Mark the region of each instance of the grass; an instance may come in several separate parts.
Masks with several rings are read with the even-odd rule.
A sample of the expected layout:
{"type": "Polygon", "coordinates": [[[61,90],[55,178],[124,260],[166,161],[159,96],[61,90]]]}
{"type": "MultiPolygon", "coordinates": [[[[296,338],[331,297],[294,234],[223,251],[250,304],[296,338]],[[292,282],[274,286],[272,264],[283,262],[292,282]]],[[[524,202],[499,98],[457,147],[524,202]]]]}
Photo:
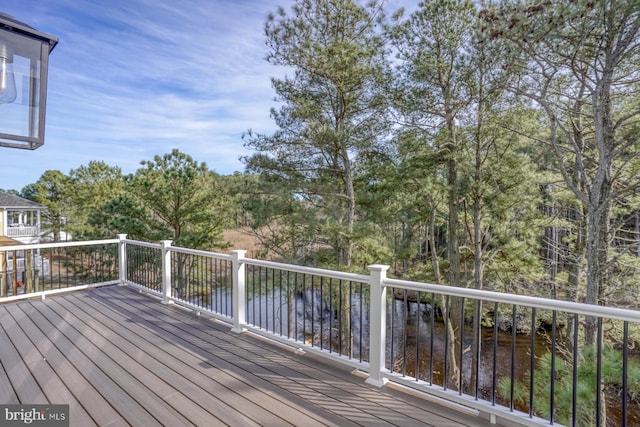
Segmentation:
{"type": "Polygon", "coordinates": [[[247,250],[246,257],[251,258],[255,258],[261,249],[261,246],[257,239],[248,230],[241,228],[236,229],[230,229],[223,232],[224,239],[232,245],[227,250],[247,250]]]}

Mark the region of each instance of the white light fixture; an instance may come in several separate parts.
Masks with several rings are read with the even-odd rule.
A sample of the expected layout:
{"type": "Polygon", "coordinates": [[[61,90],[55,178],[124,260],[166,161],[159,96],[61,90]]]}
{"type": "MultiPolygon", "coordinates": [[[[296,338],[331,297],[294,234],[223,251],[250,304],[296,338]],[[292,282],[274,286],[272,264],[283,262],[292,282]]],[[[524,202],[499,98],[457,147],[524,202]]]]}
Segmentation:
{"type": "Polygon", "coordinates": [[[14,102],[17,97],[17,94],[13,69],[13,55],[7,46],[3,45],[0,45],[0,103],[2,104],[14,102]]]}
{"type": "Polygon", "coordinates": [[[44,144],[44,132],[46,105],[48,65],[48,56],[58,42],[57,38],[38,31],[8,15],[0,13],[0,146],[33,150],[44,144]]]}

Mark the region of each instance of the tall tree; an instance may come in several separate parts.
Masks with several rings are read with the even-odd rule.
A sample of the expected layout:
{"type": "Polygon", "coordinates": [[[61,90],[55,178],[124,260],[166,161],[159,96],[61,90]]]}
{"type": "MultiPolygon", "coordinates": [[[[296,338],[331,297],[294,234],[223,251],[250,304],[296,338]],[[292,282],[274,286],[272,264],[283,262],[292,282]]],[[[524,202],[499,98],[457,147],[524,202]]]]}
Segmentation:
{"type": "Polygon", "coordinates": [[[224,198],[216,175],[209,171],[204,163],[199,163],[186,154],[174,149],[171,153],[155,156],[153,160],[140,162],[142,166],[129,180],[126,194],[116,200],[107,208],[112,211],[120,211],[118,216],[110,219],[112,226],[132,227],[118,230],[122,232],[143,234],[139,237],[151,240],[171,239],[178,246],[200,249],[209,249],[225,247],[222,232],[229,222],[229,216],[224,203],[220,202],[224,198]]]}
{"type": "Polygon", "coordinates": [[[448,283],[457,287],[462,284],[460,264],[460,206],[461,196],[459,166],[463,152],[460,131],[458,124],[463,112],[472,102],[469,82],[473,71],[469,59],[469,47],[473,34],[475,18],[475,9],[471,1],[436,0],[420,3],[420,7],[404,21],[397,24],[393,29],[393,40],[400,62],[395,99],[395,106],[402,114],[407,125],[429,135],[426,140],[437,145],[436,156],[443,165],[447,183],[448,228],[447,243],[447,257],[449,262],[448,283]]]}
{"type": "MultiPolygon", "coordinates": [[[[585,300],[589,304],[603,304],[604,291],[611,281],[611,213],[615,202],[635,192],[640,182],[622,180],[630,160],[615,162],[635,150],[637,138],[628,138],[630,128],[635,127],[640,113],[637,103],[637,84],[640,78],[640,5],[637,1],[617,0],[587,1],[530,1],[504,5],[500,8],[489,8],[481,14],[486,21],[487,37],[502,39],[509,44],[514,60],[510,66],[518,68],[522,78],[511,88],[515,93],[532,101],[547,113],[550,134],[548,142],[555,155],[555,166],[562,175],[567,186],[584,207],[587,234],[586,239],[587,282],[585,300]]],[[[586,329],[587,343],[594,343],[596,335],[595,319],[588,318],[586,329]]]]}
{"type": "MultiPolygon", "coordinates": [[[[384,99],[380,89],[387,75],[384,45],[379,33],[379,23],[383,16],[382,4],[374,0],[363,7],[352,0],[298,0],[288,15],[282,8],[268,19],[265,29],[269,51],[267,59],[271,64],[288,67],[294,75],[280,79],[272,78],[272,84],[283,106],[271,113],[279,129],[273,135],[245,134],[246,146],[259,152],[245,159],[249,171],[259,173],[271,187],[275,181],[281,185],[277,192],[290,201],[283,208],[296,207],[296,212],[306,211],[306,215],[297,217],[308,222],[289,225],[306,229],[302,234],[317,236],[316,245],[333,248],[334,264],[340,267],[351,266],[358,214],[357,190],[354,184],[357,163],[365,154],[374,150],[387,131],[384,99]]],[[[276,218],[280,215],[276,212],[269,212],[276,218]]],[[[281,227],[278,232],[290,233],[281,227]]]]}
{"type": "MultiPolygon", "coordinates": [[[[472,101],[470,82],[473,70],[469,58],[469,50],[475,22],[475,8],[471,1],[446,0],[422,1],[417,9],[403,22],[399,22],[393,29],[392,36],[400,61],[395,101],[396,108],[401,112],[408,126],[419,130],[425,135],[424,140],[435,144],[438,162],[444,165],[443,173],[446,177],[448,217],[447,249],[446,254],[448,261],[448,283],[453,286],[463,286],[460,256],[460,207],[462,196],[459,168],[464,152],[459,120],[472,101]]],[[[448,377],[453,384],[457,383],[460,373],[455,350],[455,329],[461,327],[460,321],[452,316],[448,332],[452,348],[448,351],[449,365],[452,369],[448,377]]],[[[443,302],[443,315],[447,318],[449,308],[443,302]]],[[[454,306],[461,303],[454,299],[454,306]]],[[[402,15],[396,15],[399,21],[402,15]]],[[[454,313],[460,312],[454,307],[454,313]]]]}
{"type": "Polygon", "coordinates": [[[103,235],[101,231],[92,227],[89,221],[90,216],[103,210],[106,204],[118,196],[123,190],[125,184],[121,169],[117,167],[112,167],[101,161],[90,161],[88,165],[73,169],[69,172],[70,184],[69,198],[72,207],[71,220],[69,228],[75,239],[112,238],[115,236],[103,235]]]}
{"type": "Polygon", "coordinates": [[[23,197],[41,204],[48,208],[42,213],[42,229],[45,235],[51,233],[51,237],[55,242],[59,241],[68,219],[71,211],[70,203],[71,183],[69,177],[57,170],[46,170],[35,184],[30,184],[24,188],[21,193],[23,197]]]}

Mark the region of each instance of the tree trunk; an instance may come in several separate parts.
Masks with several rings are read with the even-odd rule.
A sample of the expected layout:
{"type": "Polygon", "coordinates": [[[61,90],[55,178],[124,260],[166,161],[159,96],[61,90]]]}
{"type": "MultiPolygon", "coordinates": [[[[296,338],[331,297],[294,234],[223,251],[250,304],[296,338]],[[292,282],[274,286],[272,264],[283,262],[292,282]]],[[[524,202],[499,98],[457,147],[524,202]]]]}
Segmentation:
{"type": "MultiPolygon", "coordinates": [[[[602,291],[605,287],[607,282],[608,229],[609,219],[609,209],[601,209],[588,212],[587,263],[587,290],[585,302],[588,304],[603,304],[602,295],[602,291]]],[[[587,346],[596,345],[596,335],[597,329],[596,318],[588,316],[585,322],[585,342],[587,346]]]]}
{"type": "MultiPolygon", "coordinates": [[[[455,131],[455,125],[452,119],[448,121],[449,141],[447,148],[448,152],[447,169],[448,197],[449,216],[448,227],[448,241],[447,245],[449,262],[449,286],[461,286],[460,258],[459,253],[459,183],[457,159],[457,143],[455,131]]],[[[464,319],[458,319],[457,314],[461,312],[462,299],[453,297],[450,300],[450,307],[445,307],[443,300],[443,317],[448,320],[449,349],[447,349],[448,359],[448,365],[451,369],[449,379],[452,384],[457,384],[460,377],[460,368],[456,360],[460,343],[456,339],[456,332],[462,328],[464,319]],[[451,310],[455,315],[450,315],[451,310]]]]}
{"type": "MultiPolygon", "coordinates": [[[[473,228],[474,250],[474,289],[483,289],[483,257],[481,213],[481,199],[479,194],[476,194],[473,206],[473,228]]],[[[473,322],[473,332],[471,350],[472,361],[471,362],[471,377],[469,383],[471,390],[475,390],[478,377],[478,370],[481,347],[481,324],[482,302],[478,301],[474,311],[473,322]]],[[[480,172],[480,155],[479,150],[476,153],[476,179],[479,186],[480,172]]]]}
{"type": "MultiPolygon", "coordinates": [[[[447,327],[446,331],[448,338],[449,346],[446,350],[447,356],[447,365],[453,369],[448,379],[443,373],[443,386],[448,385],[450,380],[452,384],[456,384],[459,378],[460,372],[457,366],[456,350],[455,343],[455,331],[451,322],[446,320],[447,327]]],[[[435,206],[432,206],[429,224],[429,244],[431,247],[431,258],[435,284],[441,284],[441,279],[439,261],[437,256],[435,236],[435,227],[436,211],[435,206]]],[[[440,302],[442,309],[443,319],[449,318],[449,308],[445,297],[441,296],[440,302]]]]}
{"type": "MultiPolygon", "coordinates": [[[[343,166],[346,206],[345,220],[346,224],[344,235],[340,237],[341,242],[339,266],[350,267],[352,262],[353,238],[353,232],[356,219],[356,199],[353,181],[351,162],[345,145],[343,143],[342,147],[341,158],[343,166]]],[[[340,299],[341,348],[345,355],[351,356],[353,339],[352,335],[351,320],[351,306],[349,286],[344,286],[341,282],[340,299]]]]}
{"type": "MultiPolygon", "coordinates": [[[[611,201],[612,189],[611,172],[615,148],[614,136],[615,132],[611,116],[612,101],[610,96],[612,81],[612,68],[605,66],[604,72],[592,96],[592,109],[594,113],[595,131],[595,139],[599,162],[595,176],[589,192],[589,202],[587,206],[587,293],[585,302],[589,304],[603,304],[602,291],[607,285],[607,271],[611,201]]],[[[595,319],[588,317],[586,321],[585,339],[587,345],[594,345],[596,337],[595,319]]]]}

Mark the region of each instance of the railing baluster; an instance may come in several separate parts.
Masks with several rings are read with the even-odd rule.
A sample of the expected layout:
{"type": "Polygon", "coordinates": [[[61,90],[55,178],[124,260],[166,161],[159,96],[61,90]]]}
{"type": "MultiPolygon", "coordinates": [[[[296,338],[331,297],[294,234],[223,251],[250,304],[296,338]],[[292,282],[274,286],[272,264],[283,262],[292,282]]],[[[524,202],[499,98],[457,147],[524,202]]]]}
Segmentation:
{"type": "Polygon", "coordinates": [[[284,336],[284,332],[283,319],[284,321],[283,310],[284,305],[283,302],[283,271],[279,269],[279,326],[279,332],[280,336],[284,336]]]}
{"type": "Polygon", "coordinates": [[[602,398],[602,349],[603,351],[602,342],[603,337],[602,334],[603,333],[602,326],[602,317],[597,317],[597,355],[596,378],[596,426],[601,426],[602,411],[603,409],[601,404],[602,398]]]}
{"type": "Polygon", "coordinates": [[[347,355],[348,350],[348,346],[347,342],[348,338],[347,329],[348,331],[349,326],[346,321],[347,317],[348,306],[345,304],[346,300],[345,294],[345,281],[341,279],[338,279],[339,288],[338,289],[338,305],[339,309],[338,324],[339,337],[338,342],[339,349],[338,353],[342,355],[347,355]]]}
{"type": "Polygon", "coordinates": [[[320,279],[320,302],[321,306],[320,323],[320,348],[324,350],[324,333],[323,331],[325,327],[324,322],[324,315],[322,307],[323,307],[324,303],[323,291],[324,285],[324,280],[325,278],[321,276],[320,279]]]}
{"type": "Polygon", "coordinates": [[[421,299],[421,295],[420,291],[416,291],[416,318],[415,339],[416,343],[415,348],[415,364],[414,368],[415,376],[415,380],[418,381],[420,377],[420,348],[421,344],[420,339],[420,331],[421,309],[421,305],[420,303],[421,299]]]}
{"type": "Polygon", "coordinates": [[[516,345],[517,320],[516,313],[516,305],[512,303],[511,338],[511,355],[510,378],[510,399],[509,408],[512,413],[514,410],[515,372],[516,345]]]}
{"type": "Polygon", "coordinates": [[[390,327],[390,352],[389,369],[392,373],[396,370],[394,368],[395,362],[395,321],[396,315],[395,292],[396,292],[395,288],[391,288],[390,291],[391,295],[390,302],[391,306],[390,327]]]}
{"type": "Polygon", "coordinates": [[[578,361],[579,347],[578,349],[579,341],[578,343],[579,335],[579,318],[578,314],[575,314],[573,322],[573,340],[572,344],[573,348],[572,361],[573,364],[572,369],[572,417],[571,421],[573,427],[577,426],[577,393],[578,385],[577,381],[578,377],[578,361]]]}
{"type": "Polygon", "coordinates": [[[474,397],[477,401],[479,397],[480,381],[480,364],[482,345],[482,324],[481,320],[482,316],[482,301],[478,299],[475,305],[475,314],[473,324],[476,329],[478,330],[474,330],[473,338],[476,342],[476,346],[475,352],[472,357],[475,361],[475,378],[471,378],[474,382],[474,397]]]}
{"type": "Polygon", "coordinates": [[[443,309],[443,314],[446,313],[444,317],[445,326],[445,330],[444,334],[445,338],[444,347],[444,361],[443,384],[443,388],[445,391],[448,389],[449,359],[448,355],[449,349],[449,335],[450,309],[449,311],[450,306],[449,303],[450,297],[448,294],[445,299],[445,306],[443,309]]]}
{"type": "Polygon", "coordinates": [[[532,307],[531,316],[531,329],[530,352],[529,373],[530,371],[529,388],[529,417],[532,418],[534,414],[534,392],[535,364],[535,352],[536,326],[536,309],[532,307]]]}
{"type": "Polygon", "coordinates": [[[259,318],[256,317],[256,285],[257,287],[260,275],[259,270],[260,272],[260,267],[257,268],[253,267],[252,270],[252,293],[251,297],[252,311],[252,318],[250,323],[253,325],[259,326],[259,318]],[[258,279],[256,280],[256,274],[258,279]],[[258,272],[257,275],[256,271],[258,272]]]}
{"type": "MultiPolygon", "coordinates": [[[[65,257],[67,252],[66,248],[58,248],[58,257],[57,261],[58,269],[58,278],[57,282],[58,286],[57,285],[58,290],[60,288],[60,284],[62,280],[62,272],[63,266],[61,262],[63,258],[61,254],[63,250],[64,249],[65,257]]],[[[53,282],[51,285],[52,289],[53,287],[53,282]]]]}
{"type": "Polygon", "coordinates": [[[556,335],[557,311],[553,309],[552,314],[552,331],[551,348],[551,352],[550,393],[550,423],[554,425],[555,403],[555,384],[556,374],[555,376],[556,368],[556,335]]]}
{"type": "Polygon", "coordinates": [[[406,288],[403,292],[403,299],[402,322],[402,365],[402,376],[406,376],[406,370],[407,348],[407,323],[409,307],[408,306],[408,297],[406,288]]]}
{"type": "Polygon", "coordinates": [[[352,307],[353,303],[353,282],[349,280],[348,303],[348,317],[346,317],[348,324],[347,330],[349,335],[347,341],[348,347],[347,352],[347,356],[352,359],[353,355],[353,317],[352,319],[353,311],[352,307]]]}
{"type": "Polygon", "coordinates": [[[359,310],[360,317],[359,330],[359,361],[362,362],[363,360],[363,347],[364,315],[363,304],[364,302],[363,285],[364,284],[360,283],[359,298],[360,305],[359,310]]]}
{"type": "Polygon", "coordinates": [[[432,386],[433,384],[434,362],[434,344],[435,322],[435,295],[433,292],[431,295],[430,320],[430,340],[429,363],[429,385],[432,386]]]}
{"type": "Polygon", "coordinates": [[[272,299],[271,297],[272,314],[271,318],[272,322],[271,321],[272,327],[272,332],[276,332],[276,328],[275,301],[275,290],[276,286],[275,277],[275,269],[271,269],[272,273],[271,275],[272,299]]]}
{"type": "Polygon", "coordinates": [[[302,298],[303,310],[302,314],[303,318],[303,324],[302,339],[303,343],[306,343],[307,337],[307,308],[308,304],[306,284],[307,280],[307,275],[303,273],[302,278],[302,298]]]}
{"type": "Polygon", "coordinates": [[[459,324],[460,329],[459,348],[458,361],[459,367],[458,390],[458,394],[461,395],[463,394],[463,385],[464,373],[463,366],[464,344],[464,330],[465,326],[464,311],[465,299],[461,297],[460,306],[460,319],[459,324]]]}
{"type": "Polygon", "coordinates": [[[310,290],[311,296],[311,345],[314,346],[315,344],[315,326],[316,328],[315,321],[316,314],[315,309],[315,288],[314,279],[312,276],[311,287],[311,292],[310,290]]]}
{"type": "Polygon", "coordinates": [[[8,295],[8,285],[9,279],[8,268],[9,270],[8,263],[8,258],[7,253],[8,252],[4,251],[0,253],[0,273],[2,274],[1,279],[0,297],[4,297],[8,295]]]}
{"type": "Polygon", "coordinates": [[[298,272],[294,272],[294,287],[295,291],[294,291],[295,313],[295,317],[294,330],[295,338],[293,338],[297,341],[299,340],[298,329],[298,312],[299,314],[298,307],[298,272]]]}
{"type": "Polygon", "coordinates": [[[624,320],[623,327],[623,358],[622,381],[622,421],[621,419],[622,424],[621,427],[627,427],[628,403],[628,358],[628,345],[627,345],[629,337],[629,322],[624,320]]]}
{"type": "Polygon", "coordinates": [[[340,305],[339,302],[336,306],[336,301],[334,296],[333,279],[331,276],[329,279],[329,353],[333,353],[333,350],[335,346],[336,328],[337,319],[340,315],[338,306],[340,305]]]}
{"type": "Polygon", "coordinates": [[[344,298],[342,286],[342,280],[338,278],[338,354],[344,354],[345,350],[343,345],[345,340],[343,326],[344,319],[347,314],[343,312],[347,309],[346,308],[343,303],[344,302],[344,298]]]}
{"type": "Polygon", "coordinates": [[[498,339],[498,311],[499,305],[496,301],[494,304],[493,319],[493,348],[492,371],[492,395],[491,400],[492,406],[496,406],[497,390],[497,361],[498,339]]]}

